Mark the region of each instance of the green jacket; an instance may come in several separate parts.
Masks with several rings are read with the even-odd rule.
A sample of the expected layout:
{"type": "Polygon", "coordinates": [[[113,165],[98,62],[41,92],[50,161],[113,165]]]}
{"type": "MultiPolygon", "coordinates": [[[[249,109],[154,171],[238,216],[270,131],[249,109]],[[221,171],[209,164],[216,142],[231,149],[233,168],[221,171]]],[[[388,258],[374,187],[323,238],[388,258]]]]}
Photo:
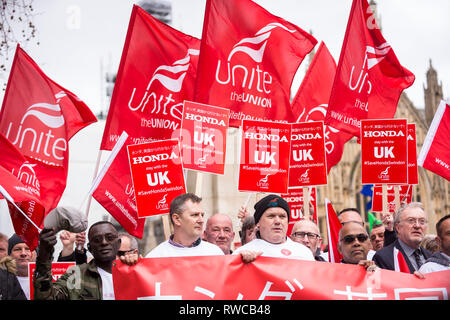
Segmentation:
{"type": "Polygon", "coordinates": [[[102,290],[102,283],[101,278],[94,260],[84,264],[73,266],[55,282],[52,281],[51,265],[51,261],[40,261],[37,259],[36,263],[35,276],[33,281],[34,291],[34,299],[39,300],[102,300],[103,295],[102,290]]]}

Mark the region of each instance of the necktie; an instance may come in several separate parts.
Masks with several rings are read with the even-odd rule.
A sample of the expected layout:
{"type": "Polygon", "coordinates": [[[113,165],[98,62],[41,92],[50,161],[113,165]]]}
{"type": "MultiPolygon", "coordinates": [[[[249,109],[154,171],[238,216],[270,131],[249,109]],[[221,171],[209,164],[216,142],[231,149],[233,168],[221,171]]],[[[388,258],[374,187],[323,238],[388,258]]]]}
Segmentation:
{"type": "Polygon", "coordinates": [[[420,249],[416,249],[413,254],[414,254],[415,260],[417,264],[417,271],[422,266],[421,255],[420,249]]]}

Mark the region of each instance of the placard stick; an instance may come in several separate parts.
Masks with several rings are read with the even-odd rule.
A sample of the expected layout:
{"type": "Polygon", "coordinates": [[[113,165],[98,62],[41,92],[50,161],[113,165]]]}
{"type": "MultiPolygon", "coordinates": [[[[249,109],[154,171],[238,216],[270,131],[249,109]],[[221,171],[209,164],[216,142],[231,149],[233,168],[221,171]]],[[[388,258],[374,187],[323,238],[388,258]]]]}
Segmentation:
{"type": "Polygon", "coordinates": [[[164,234],[165,236],[165,240],[168,240],[171,234],[170,226],[169,215],[170,214],[163,214],[161,217],[163,225],[164,234]]]}
{"type": "Polygon", "coordinates": [[[399,186],[395,185],[394,188],[394,193],[395,197],[394,199],[395,207],[395,211],[397,211],[400,207],[401,203],[399,186]]]}
{"type": "Polygon", "coordinates": [[[382,184],[382,206],[384,214],[389,212],[389,208],[387,190],[387,186],[386,184],[382,184]]]}
{"type": "Polygon", "coordinates": [[[303,206],[304,218],[309,220],[310,218],[310,212],[309,208],[310,198],[310,188],[308,187],[303,187],[303,206]]]}

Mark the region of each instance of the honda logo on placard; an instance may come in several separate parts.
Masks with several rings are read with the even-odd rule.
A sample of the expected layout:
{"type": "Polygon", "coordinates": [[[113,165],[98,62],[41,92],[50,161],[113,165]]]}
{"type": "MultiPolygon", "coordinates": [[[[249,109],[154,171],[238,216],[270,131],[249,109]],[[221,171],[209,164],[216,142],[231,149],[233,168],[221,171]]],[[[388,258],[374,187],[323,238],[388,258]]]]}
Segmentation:
{"type": "Polygon", "coordinates": [[[272,100],[263,95],[271,93],[271,86],[273,79],[272,75],[268,72],[261,68],[261,64],[267,44],[271,35],[273,29],[280,28],[290,33],[296,32],[296,30],[292,30],[279,23],[269,23],[258,31],[253,37],[244,38],[234,45],[228,56],[226,63],[225,72],[221,69],[224,63],[219,58],[217,65],[215,76],[216,82],[222,85],[226,85],[230,84],[237,90],[230,93],[229,101],[235,101],[249,103],[262,108],[272,108],[272,100]],[[232,57],[240,53],[249,57],[257,65],[251,67],[241,64],[232,64],[232,57]]]}
{"type": "MultiPolygon", "coordinates": [[[[139,111],[143,113],[170,115],[176,119],[181,120],[183,101],[176,101],[173,97],[173,93],[177,93],[181,91],[184,79],[191,63],[191,55],[199,56],[199,50],[193,49],[188,49],[187,55],[182,59],[176,61],[171,65],[160,65],[154,72],[140,101],[137,96],[135,101],[136,88],[133,88],[130,98],[128,102],[128,106],[131,111],[139,111]],[[167,95],[154,92],[152,89],[154,83],[159,83],[168,91],[167,95]],[[146,111],[148,103],[150,105],[146,111]]],[[[160,124],[163,128],[170,127],[174,130],[178,128],[179,124],[172,121],[166,120],[168,122],[160,124]]]]}
{"type": "Polygon", "coordinates": [[[56,100],[56,104],[42,102],[33,104],[27,108],[19,123],[9,122],[7,129],[6,136],[24,155],[43,162],[50,165],[63,165],[64,156],[67,149],[67,141],[65,138],[65,122],[59,102],[66,94],[62,91],[55,95],[56,100]]]}

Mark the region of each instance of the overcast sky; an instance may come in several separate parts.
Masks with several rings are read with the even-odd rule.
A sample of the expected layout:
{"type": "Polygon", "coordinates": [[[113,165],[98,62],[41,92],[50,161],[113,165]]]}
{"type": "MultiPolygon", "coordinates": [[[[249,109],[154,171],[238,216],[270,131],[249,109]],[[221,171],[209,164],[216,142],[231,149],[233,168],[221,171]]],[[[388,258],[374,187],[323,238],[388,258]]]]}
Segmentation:
{"type": "MultiPolygon", "coordinates": [[[[41,67],[47,75],[60,84],[75,93],[88,104],[95,114],[105,107],[101,92],[102,75],[101,63],[115,73],[118,68],[133,3],[139,1],[111,0],[40,0],[33,3],[37,14],[34,20],[38,33],[39,47],[33,43],[23,44],[24,48],[41,67]]],[[[443,85],[444,97],[450,97],[450,40],[450,20],[447,15],[450,11],[450,1],[446,0],[378,0],[378,6],[383,34],[394,50],[401,63],[415,74],[417,80],[406,92],[415,105],[419,108],[423,108],[423,87],[430,57],[443,85]]],[[[324,40],[336,61],[338,61],[352,0],[258,0],[255,1],[271,12],[297,25],[307,31],[311,30],[318,41],[324,40]]],[[[173,27],[200,38],[202,29],[205,0],[172,0],[173,10],[173,27]]],[[[6,81],[10,69],[0,74],[1,80],[6,81]]],[[[300,76],[294,85],[298,87],[302,72],[300,76]]],[[[5,65],[10,68],[11,60],[5,65]]]]}

